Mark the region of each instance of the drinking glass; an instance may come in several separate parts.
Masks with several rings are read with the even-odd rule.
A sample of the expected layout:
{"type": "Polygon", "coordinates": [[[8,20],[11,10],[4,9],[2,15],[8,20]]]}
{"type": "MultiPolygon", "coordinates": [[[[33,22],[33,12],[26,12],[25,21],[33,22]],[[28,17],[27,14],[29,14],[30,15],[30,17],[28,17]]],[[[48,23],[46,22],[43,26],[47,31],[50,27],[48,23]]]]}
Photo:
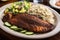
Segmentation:
{"type": "Polygon", "coordinates": [[[43,0],[33,0],[34,3],[43,3],[43,0]]]}
{"type": "MultiPolygon", "coordinates": [[[[28,1],[36,3],[43,3],[43,0],[28,0],[28,1]]],[[[25,1],[23,0],[18,0],[21,1],[25,1]]]]}

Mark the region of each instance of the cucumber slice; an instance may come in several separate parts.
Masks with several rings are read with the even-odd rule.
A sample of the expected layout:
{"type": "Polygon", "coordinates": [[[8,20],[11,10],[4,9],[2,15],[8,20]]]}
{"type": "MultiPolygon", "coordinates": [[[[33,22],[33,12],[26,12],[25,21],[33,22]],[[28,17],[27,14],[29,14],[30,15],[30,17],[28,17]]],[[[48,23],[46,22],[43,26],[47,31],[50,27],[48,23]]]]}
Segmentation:
{"type": "Polygon", "coordinates": [[[27,32],[24,34],[29,35],[35,34],[32,32],[27,32]]]}
{"type": "Polygon", "coordinates": [[[13,29],[19,28],[16,26],[11,26],[12,30],[13,29]]]}
{"type": "Polygon", "coordinates": [[[10,28],[14,30],[18,30],[20,29],[16,26],[11,26],[10,28]]]}
{"type": "Polygon", "coordinates": [[[3,24],[10,27],[12,25],[10,23],[6,22],[3,24]]]}
{"type": "Polygon", "coordinates": [[[28,30],[22,30],[21,33],[24,33],[28,30]]]}
{"type": "Polygon", "coordinates": [[[13,30],[14,30],[18,32],[19,32],[24,29],[20,28],[16,27],[18,26],[13,26],[9,27],[13,30]]]}

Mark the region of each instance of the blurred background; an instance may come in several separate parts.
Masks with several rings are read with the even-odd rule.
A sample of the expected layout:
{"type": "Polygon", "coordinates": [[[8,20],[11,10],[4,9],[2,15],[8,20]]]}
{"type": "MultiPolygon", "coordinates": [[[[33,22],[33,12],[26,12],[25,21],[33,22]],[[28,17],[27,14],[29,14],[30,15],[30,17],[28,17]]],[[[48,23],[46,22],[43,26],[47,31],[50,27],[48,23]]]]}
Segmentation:
{"type": "MultiPolygon", "coordinates": [[[[24,1],[22,0],[0,0],[0,7],[6,4],[13,2],[20,1],[24,1]]],[[[28,0],[31,2],[38,3],[42,3],[47,5],[47,4],[49,0],[28,0]]]]}

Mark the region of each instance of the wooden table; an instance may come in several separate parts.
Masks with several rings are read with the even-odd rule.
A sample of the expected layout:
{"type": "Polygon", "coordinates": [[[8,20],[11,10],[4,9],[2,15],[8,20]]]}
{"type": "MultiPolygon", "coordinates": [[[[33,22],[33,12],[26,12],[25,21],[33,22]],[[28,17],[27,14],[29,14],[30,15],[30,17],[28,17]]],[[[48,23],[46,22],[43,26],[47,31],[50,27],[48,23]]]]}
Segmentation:
{"type": "MultiPolygon", "coordinates": [[[[33,40],[31,39],[27,39],[21,38],[11,35],[7,33],[1,29],[0,30],[0,40],[33,40]]],[[[40,40],[60,40],[60,31],[59,33],[52,37],[44,39],[37,39],[40,40]]],[[[0,7],[11,2],[13,2],[17,0],[12,1],[14,0],[10,0],[9,2],[0,2],[0,7]]],[[[51,7],[48,2],[48,1],[47,2],[46,0],[42,3],[51,7]]],[[[59,13],[60,13],[60,10],[53,8],[54,9],[59,13]]],[[[36,38],[35,40],[37,40],[36,38]]]]}

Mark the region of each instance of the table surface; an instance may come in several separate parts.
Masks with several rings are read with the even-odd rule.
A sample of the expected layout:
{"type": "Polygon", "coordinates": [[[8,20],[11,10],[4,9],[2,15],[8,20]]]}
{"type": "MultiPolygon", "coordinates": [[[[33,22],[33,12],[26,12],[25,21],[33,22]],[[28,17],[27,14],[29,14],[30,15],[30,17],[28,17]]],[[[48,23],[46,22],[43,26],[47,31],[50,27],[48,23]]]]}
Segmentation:
{"type": "MultiPolygon", "coordinates": [[[[7,33],[1,29],[0,30],[0,40],[32,40],[32,39],[28,39],[21,38],[11,35],[7,33]]],[[[60,40],[60,32],[54,36],[50,37],[51,38],[42,39],[38,39],[39,40],[60,40]]],[[[17,1],[18,0],[11,0],[7,2],[1,2],[0,0],[0,7],[1,7],[6,4],[17,1]]],[[[49,6],[52,8],[49,4],[48,1],[47,2],[46,0],[42,3],[49,6]]],[[[55,10],[59,13],[60,13],[60,10],[53,8],[55,10]]],[[[34,40],[38,40],[37,39],[33,39],[34,40]]]]}

